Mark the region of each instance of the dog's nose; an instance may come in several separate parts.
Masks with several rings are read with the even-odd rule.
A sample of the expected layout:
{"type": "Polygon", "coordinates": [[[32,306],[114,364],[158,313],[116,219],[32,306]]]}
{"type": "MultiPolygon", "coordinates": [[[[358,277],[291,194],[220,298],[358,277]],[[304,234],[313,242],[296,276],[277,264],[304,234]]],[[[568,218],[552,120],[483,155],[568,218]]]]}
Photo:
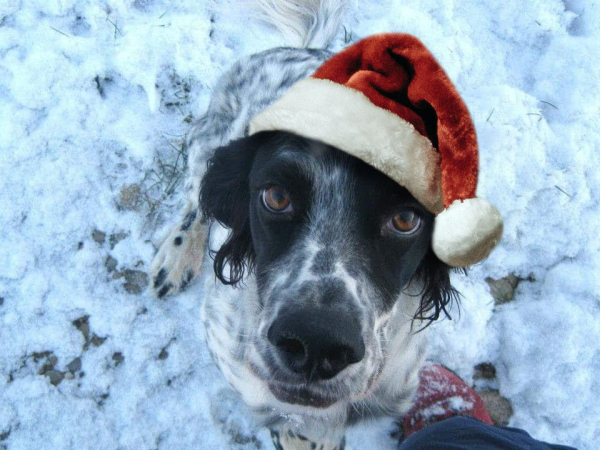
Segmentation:
{"type": "Polygon", "coordinates": [[[325,380],[332,378],[348,366],[363,359],[365,352],[365,348],[358,322],[347,312],[330,310],[324,311],[305,308],[292,312],[287,312],[276,319],[270,327],[267,335],[268,339],[274,346],[281,360],[293,372],[304,375],[308,381],[325,380]]]}

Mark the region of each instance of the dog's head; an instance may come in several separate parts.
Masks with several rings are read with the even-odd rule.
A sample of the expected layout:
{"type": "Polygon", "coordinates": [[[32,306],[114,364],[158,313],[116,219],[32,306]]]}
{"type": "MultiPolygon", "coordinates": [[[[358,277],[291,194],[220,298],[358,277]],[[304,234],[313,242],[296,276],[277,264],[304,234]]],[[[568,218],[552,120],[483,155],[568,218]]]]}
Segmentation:
{"type": "Polygon", "coordinates": [[[218,148],[209,163],[201,188],[200,205],[205,218],[215,219],[231,229],[229,237],[214,255],[214,271],[221,282],[235,285],[251,272],[256,276],[258,296],[254,328],[246,343],[251,349],[249,362],[255,374],[267,382],[272,393],[282,402],[318,407],[327,407],[338,401],[361,397],[373,386],[390,356],[391,343],[398,329],[418,331],[411,326],[414,319],[419,322],[436,319],[456,293],[449,283],[449,268],[435,257],[430,248],[434,217],[407,190],[367,164],[328,145],[283,132],[263,132],[218,148]],[[404,293],[410,286],[419,288],[418,295],[408,296],[404,293]]]}

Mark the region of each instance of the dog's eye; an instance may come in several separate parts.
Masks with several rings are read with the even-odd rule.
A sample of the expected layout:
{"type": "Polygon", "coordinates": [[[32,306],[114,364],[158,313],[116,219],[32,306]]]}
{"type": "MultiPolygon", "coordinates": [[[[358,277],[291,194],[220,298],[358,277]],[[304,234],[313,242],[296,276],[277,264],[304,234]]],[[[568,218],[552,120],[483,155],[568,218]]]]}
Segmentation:
{"type": "Polygon", "coordinates": [[[403,234],[411,234],[417,230],[421,222],[420,216],[416,212],[411,209],[405,209],[400,211],[393,215],[390,221],[392,226],[394,230],[403,234]]]}
{"type": "Polygon", "coordinates": [[[262,195],[263,204],[269,211],[278,213],[287,212],[291,209],[291,200],[287,192],[283,189],[277,186],[272,186],[263,190],[262,195]]]}

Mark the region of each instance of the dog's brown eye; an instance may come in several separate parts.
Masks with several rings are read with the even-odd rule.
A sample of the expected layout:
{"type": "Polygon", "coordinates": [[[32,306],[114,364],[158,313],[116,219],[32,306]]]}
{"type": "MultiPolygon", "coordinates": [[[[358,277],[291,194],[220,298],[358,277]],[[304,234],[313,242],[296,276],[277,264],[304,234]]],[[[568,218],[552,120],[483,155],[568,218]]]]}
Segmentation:
{"type": "Polygon", "coordinates": [[[392,216],[391,223],[394,229],[399,232],[405,234],[409,234],[415,231],[419,227],[420,223],[420,219],[419,215],[410,209],[406,209],[399,212],[392,216]]]}
{"type": "Polygon", "coordinates": [[[263,203],[267,209],[273,212],[288,212],[291,208],[291,200],[289,196],[285,190],[277,186],[271,186],[263,191],[262,197],[263,203]]]}

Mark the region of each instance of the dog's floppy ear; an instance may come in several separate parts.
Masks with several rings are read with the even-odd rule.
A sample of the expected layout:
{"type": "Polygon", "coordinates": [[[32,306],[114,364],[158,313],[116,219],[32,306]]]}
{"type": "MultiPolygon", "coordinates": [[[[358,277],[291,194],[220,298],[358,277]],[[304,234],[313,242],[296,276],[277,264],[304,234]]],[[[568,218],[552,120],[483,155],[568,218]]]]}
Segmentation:
{"type": "Polygon", "coordinates": [[[216,220],[231,229],[230,233],[226,241],[214,256],[214,270],[218,279],[225,284],[234,285],[241,281],[246,270],[251,270],[255,259],[250,232],[249,217],[249,201],[250,197],[249,176],[256,150],[266,140],[265,133],[260,133],[252,136],[233,141],[227,145],[216,149],[213,156],[209,159],[206,172],[201,183],[199,204],[204,220],[216,220]],[[225,278],[224,269],[229,265],[229,276],[225,278]]]}
{"type": "Polygon", "coordinates": [[[423,285],[421,301],[418,311],[415,315],[415,319],[419,319],[427,322],[426,326],[437,320],[442,312],[446,317],[451,318],[446,308],[453,301],[459,302],[460,294],[456,289],[452,287],[450,280],[450,273],[453,269],[437,257],[430,248],[416,273],[423,285]]]}

